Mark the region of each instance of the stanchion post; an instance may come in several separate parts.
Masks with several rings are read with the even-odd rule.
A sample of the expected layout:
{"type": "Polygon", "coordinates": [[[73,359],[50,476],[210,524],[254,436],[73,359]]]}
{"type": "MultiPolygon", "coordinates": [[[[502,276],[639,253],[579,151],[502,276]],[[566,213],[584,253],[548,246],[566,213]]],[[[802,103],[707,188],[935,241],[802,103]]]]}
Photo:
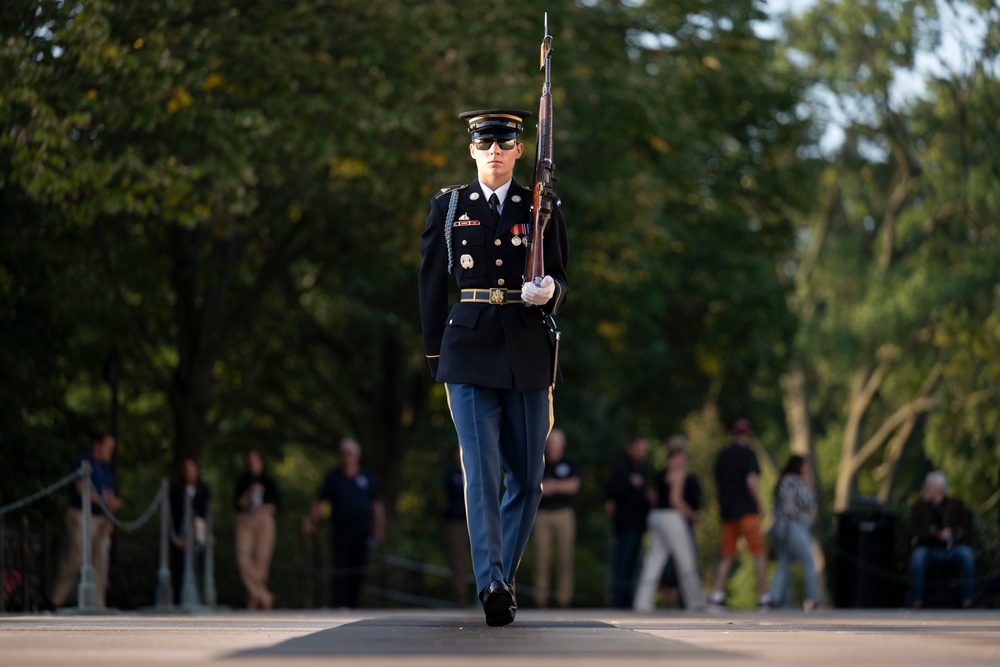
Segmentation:
{"type": "Polygon", "coordinates": [[[184,501],[183,532],[185,544],[184,555],[184,572],[181,593],[181,606],[187,609],[195,608],[199,605],[194,563],[195,551],[195,543],[193,527],[193,509],[191,496],[185,492],[184,501]]]}
{"type": "Polygon", "coordinates": [[[4,556],[5,548],[5,514],[0,513],[0,614],[5,613],[5,599],[6,593],[5,570],[5,560],[4,556]]]}
{"type": "Polygon", "coordinates": [[[22,594],[23,608],[26,613],[32,609],[31,589],[30,585],[31,577],[31,560],[30,547],[29,520],[27,514],[22,514],[21,521],[21,557],[22,561],[21,568],[22,594]]]}
{"type": "Polygon", "coordinates": [[[82,470],[81,509],[82,539],[82,560],[78,593],[78,609],[83,610],[88,610],[96,607],[96,587],[94,581],[94,572],[92,562],[92,537],[91,532],[92,518],[91,514],[92,508],[91,496],[92,492],[91,469],[89,462],[85,461],[81,465],[82,470]]]}
{"type": "Polygon", "coordinates": [[[217,603],[217,597],[214,573],[214,536],[212,518],[212,505],[210,499],[207,504],[206,515],[205,556],[203,589],[204,601],[209,608],[214,608],[217,603]]]}
{"type": "Polygon", "coordinates": [[[300,554],[302,566],[302,575],[301,580],[303,600],[302,601],[302,607],[308,609],[313,608],[313,597],[312,593],[314,584],[312,580],[313,574],[311,558],[312,554],[312,544],[310,531],[307,528],[308,518],[304,517],[300,529],[300,554]]]}
{"type": "Polygon", "coordinates": [[[161,521],[158,578],[156,601],[156,606],[161,608],[173,606],[173,594],[168,563],[168,544],[170,537],[170,514],[168,482],[164,477],[161,481],[161,521]]]}

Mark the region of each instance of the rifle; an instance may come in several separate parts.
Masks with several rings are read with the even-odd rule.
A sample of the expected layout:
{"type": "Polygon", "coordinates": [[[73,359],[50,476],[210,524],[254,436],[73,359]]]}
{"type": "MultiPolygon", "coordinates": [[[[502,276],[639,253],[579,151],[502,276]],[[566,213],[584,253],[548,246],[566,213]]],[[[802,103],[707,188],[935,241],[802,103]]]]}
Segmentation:
{"type": "MultiPolygon", "coordinates": [[[[555,166],[552,157],[553,148],[552,131],[551,66],[552,38],[548,33],[547,11],[544,20],[544,36],[540,48],[540,69],[544,71],[544,82],[539,104],[532,209],[532,220],[525,278],[539,286],[545,275],[543,247],[543,236],[555,203],[555,194],[553,188],[555,166]]],[[[555,387],[558,376],[558,359],[561,334],[552,315],[546,314],[546,321],[553,342],[552,377],[551,387],[555,387]]]]}
{"type": "Polygon", "coordinates": [[[530,233],[525,280],[539,285],[545,274],[543,250],[543,235],[550,218],[555,200],[553,187],[555,166],[552,157],[552,108],[550,67],[551,63],[552,38],[548,33],[546,12],[545,17],[545,33],[540,49],[540,69],[544,71],[544,83],[539,104],[532,209],[533,216],[530,233]]]}

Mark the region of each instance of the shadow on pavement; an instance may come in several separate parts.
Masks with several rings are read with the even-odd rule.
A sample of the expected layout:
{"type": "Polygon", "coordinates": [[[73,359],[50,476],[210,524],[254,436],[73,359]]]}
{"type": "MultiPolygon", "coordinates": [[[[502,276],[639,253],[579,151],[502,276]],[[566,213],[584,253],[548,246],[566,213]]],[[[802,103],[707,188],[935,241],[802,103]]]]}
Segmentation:
{"type": "Polygon", "coordinates": [[[462,655],[479,656],[502,655],[604,656],[631,657],[728,655],[719,652],[702,649],[683,642],[658,637],[596,621],[580,620],[518,620],[514,624],[499,628],[488,628],[480,618],[434,617],[415,618],[390,616],[353,622],[267,647],[239,652],[231,657],[369,655],[462,655]]]}

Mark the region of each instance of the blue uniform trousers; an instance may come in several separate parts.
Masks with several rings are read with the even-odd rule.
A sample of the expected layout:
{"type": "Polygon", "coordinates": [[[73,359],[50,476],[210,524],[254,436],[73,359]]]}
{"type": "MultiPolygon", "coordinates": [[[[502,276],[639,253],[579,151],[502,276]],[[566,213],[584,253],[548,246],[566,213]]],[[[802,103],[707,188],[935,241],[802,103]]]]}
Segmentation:
{"type": "Polygon", "coordinates": [[[541,495],[545,443],[553,423],[550,388],[520,392],[513,389],[497,389],[468,384],[446,383],[448,402],[459,439],[473,566],[478,590],[484,589],[494,580],[512,581],[531,532],[541,495]],[[504,493],[500,499],[501,469],[503,473],[504,493]]]}

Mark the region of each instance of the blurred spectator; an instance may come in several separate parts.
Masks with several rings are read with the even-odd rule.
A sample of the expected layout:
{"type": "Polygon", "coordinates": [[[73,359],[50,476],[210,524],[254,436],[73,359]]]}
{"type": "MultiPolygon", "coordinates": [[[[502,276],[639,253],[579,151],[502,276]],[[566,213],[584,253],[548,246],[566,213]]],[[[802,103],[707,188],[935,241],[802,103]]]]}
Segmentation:
{"type": "Polygon", "coordinates": [[[685,608],[702,609],[705,603],[704,591],[697,570],[692,526],[697,520],[697,509],[700,505],[701,488],[696,479],[688,473],[688,457],[687,442],[683,435],[675,435],[668,440],[667,462],[665,468],[657,474],[654,480],[654,509],[649,513],[648,524],[650,535],[649,548],[644,560],[634,603],[635,610],[646,611],[654,609],[654,595],[668,559],[672,557],[685,608]]]}
{"type": "Polygon", "coordinates": [[[753,560],[758,593],[758,605],[763,608],[774,606],[767,591],[766,570],[767,563],[759,516],[762,510],[759,498],[759,466],[756,456],[748,445],[752,429],[749,420],[739,418],[731,428],[732,443],[719,453],[715,466],[715,477],[720,510],[721,528],[720,560],[717,571],[714,590],[709,601],[713,607],[725,606],[725,587],[735,558],[739,537],[745,538],[753,560]]]}
{"type": "Polygon", "coordinates": [[[202,596],[207,536],[207,522],[211,492],[202,480],[198,463],[192,458],[185,458],[181,463],[177,476],[171,487],[169,496],[172,531],[170,546],[170,565],[175,604],[181,604],[184,581],[187,520],[187,511],[190,507],[190,528],[193,538],[193,561],[195,585],[199,597],[198,602],[202,602],[202,596]]]}
{"type": "Polygon", "coordinates": [[[542,483],[542,495],[532,532],[532,539],[535,549],[534,600],[538,607],[548,607],[550,588],[550,572],[553,542],[557,553],[557,580],[555,600],[559,607],[566,608],[571,605],[574,585],[574,548],[576,523],[572,502],[580,487],[580,471],[574,462],[564,457],[566,442],[565,432],[557,428],[552,430],[547,439],[545,451],[545,465],[542,483]]]}
{"type": "MultiPolygon", "coordinates": [[[[71,470],[78,470],[84,461],[90,465],[91,473],[90,561],[92,565],[95,590],[95,606],[105,607],[109,568],[109,555],[114,525],[98,502],[102,501],[110,512],[118,513],[122,503],[116,494],[112,473],[109,464],[112,459],[116,444],[114,437],[104,432],[95,435],[91,440],[91,452],[77,457],[71,470]]],[[[53,607],[63,606],[78,581],[83,559],[82,494],[82,478],[69,487],[70,505],[66,514],[66,522],[68,537],[68,550],[60,567],[51,596],[53,607]]]]}
{"type": "Polygon", "coordinates": [[[645,530],[649,505],[646,487],[646,475],[644,466],[649,447],[648,441],[642,437],[633,437],[628,442],[615,464],[611,475],[606,484],[605,495],[605,512],[614,525],[615,543],[612,570],[612,582],[611,601],[614,608],[631,609],[633,600],[633,584],[642,536],[645,530]]]}
{"type": "Polygon", "coordinates": [[[791,602],[791,582],[789,570],[791,562],[797,560],[802,566],[804,595],[803,608],[810,612],[818,602],[818,585],[811,544],[811,528],[817,508],[817,501],[810,464],[804,456],[794,455],[789,458],[775,489],[774,524],[771,531],[777,564],[771,588],[771,596],[775,606],[783,606],[791,602]]]}
{"type": "Polygon", "coordinates": [[[974,598],[975,557],[972,545],[972,525],[971,514],[963,502],[948,495],[948,483],[946,475],[938,470],[927,474],[923,488],[922,497],[912,505],[908,521],[913,549],[910,558],[911,605],[915,608],[922,608],[924,600],[924,587],[928,566],[932,564],[958,566],[962,584],[961,593],[962,606],[967,608],[973,606],[974,598]]]}
{"type": "Polygon", "coordinates": [[[276,535],[275,515],[281,506],[276,482],[267,474],[264,460],[259,450],[253,449],[246,453],[246,470],[236,482],[235,507],[239,513],[236,524],[236,555],[238,568],[248,595],[247,609],[271,609],[274,603],[274,595],[267,589],[267,584],[276,535]]]}
{"type": "Polygon", "coordinates": [[[340,466],[327,474],[312,506],[308,529],[313,532],[324,502],[331,505],[332,550],[334,563],[332,587],[333,608],[358,608],[360,601],[360,595],[370,542],[381,543],[384,539],[385,512],[375,479],[370,472],[361,467],[361,447],[355,440],[344,438],[339,445],[340,466]]]}
{"type": "MultiPolygon", "coordinates": [[[[469,604],[469,584],[466,579],[470,568],[470,540],[466,517],[463,473],[461,467],[457,464],[448,469],[444,477],[445,505],[444,519],[446,548],[451,577],[453,602],[456,606],[463,607],[469,604]]],[[[456,448],[456,458],[460,460],[460,450],[456,448]]]]}

